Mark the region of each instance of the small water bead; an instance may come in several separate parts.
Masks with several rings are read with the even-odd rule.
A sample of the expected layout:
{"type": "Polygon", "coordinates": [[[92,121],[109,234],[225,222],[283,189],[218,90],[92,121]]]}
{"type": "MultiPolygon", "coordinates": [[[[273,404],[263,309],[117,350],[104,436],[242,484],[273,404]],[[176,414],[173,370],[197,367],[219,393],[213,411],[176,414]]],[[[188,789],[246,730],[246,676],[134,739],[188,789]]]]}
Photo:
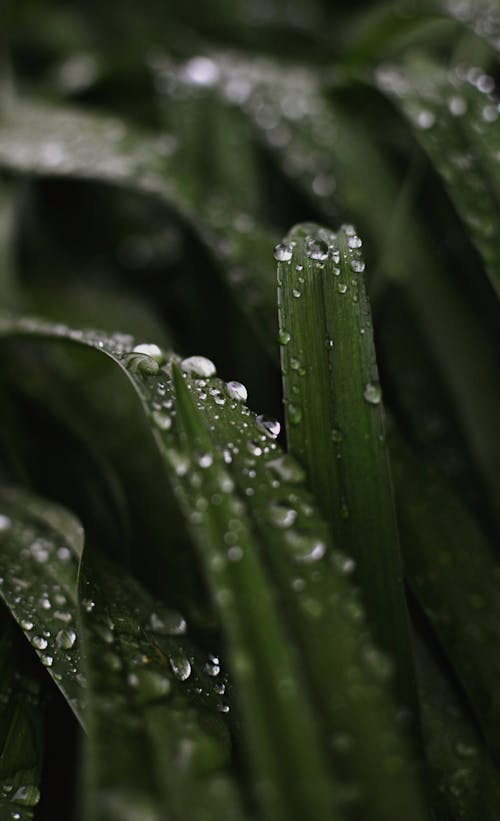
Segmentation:
{"type": "Polygon", "coordinates": [[[227,395],[233,400],[243,403],[247,402],[248,393],[246,387],[241,383],[237,381],[231,381],[225,384],[225,388],[227,395]]]}
{"type": "Polygon", "coordinates": [[[293,253],[293,246],[289,243],[280,243],[275,246],[274,251],[274,257],[276,261],[283,262],[288,262],[291,260],[293,253]]]}
{"type": "Polygon", "coordinates": [[[226,686],[224,682],[220,681],[215,681],[213,687],[215,692],[219,695],[223,695],[225,694],[226,686]]]}
{"type": "Polygon", "coordinates": [[[331,559],[334,566],[341,574],[345,575],[349,575],[353,573],[356,567],[355,561],[350,557],[336,550],[332,555],[331,559]]]}
{"type": "Polygon", "coordinates": [[[416,115],[415,120],[417,127],[423,130],[428,130],[434,126],[436,118],[435,115],[432,111],[425,109],[419,111],[416,115]]]}
{"type": "Polygon", "coordinates": [[[462,97],[455,95],[449,100],[448,106],[451,114],[456,117],[461,116],[466,112],[467,108],[467,104],[466,100],[462,97]]]}
{"type": "Polygon", "coordinates": [[[243,557],[244,553],[242,548],[238,545],[233,545],[228,549],[227,553],[227,557],[229,561],[233,563],[240,561],[243,557]]]}
{"type": "Polygon", "coordinates": [[[322,559],[326,551],[326,547],[325,543],[312,536],[291,531],[286,534],[287,541],[293,552],[293,558],[295,562],[307,564],[313,563],[322,559]]]}
{"type": "Polygon", "coordinates": [[[25,631],[30,631],[33,629],[34,625],[32,621],[30,620],[24,619],[26,620],[21,620],[20,623],[21,628],[25,631]]]}
{"type": "Polygon", "coordinates": [[[47,667],[51,667],[53,663],[53,657],[49,655],[42,655],[41,658],[42,664],[47,667]]]}
{"type": "Polygon", "coordinates": [[[363,396],[366,402],[373,405],[377,405],[380,404],[382,397],[382,392],[380,384],[374,382],[370,382],[365,385],[363,396]]]}
{"type": "Polygon", "coordinates": [[[287,331],[283,330],[279,334],[278,340],[280,345],[285,346],[290,342],[291,338],[291,334],[287,331]]]}
{"type": "Polygon", "coordinates": [[[298,289],[293,289],[292,292],[293,297],[297,299],[299,299],[301,296],[302,295],[300,290],[298,289]]]}
{"type": "Polygon", "coordinates": [[[347,291],[347,285],[346,283],[338,282],[337,287],[338,292],[341,294],[345,294],[347,291]]]}
{"type": "Polygon", "coordinates": [[[286,529],[290,527],[295,523],[297,516],[297,511],[292,508],[290,508],[277,504],[273,504],[269,507],[268,514],[269,518],[272,524],[281,529],[286,529]]]}
{"type": "Polygon", "coordinates": [[[206,453],[200,454],[197,461],[198,465],[203,469],[206,469],[212,466],[213,462],[213,455],[207,451],[206,453]]]}
{"type": "Polygon", "coordinates": [[[280,422],[270,417],[264,415],[260,415],[255,418],[255,424],[258,430],[263,433],[267,436],[272,439],[276,439],[280,433],[281,427],[280,422]]]}
{"type": "Polygon", "coordinates": [[[365,264],[363,260],[359,259],[352,259],[350,265],[351,269],[356,273],[362,273],[365,269],[365,264]]]}
{"type": "Polygon", "coordinates": [[[392,675],[394,667],[392,660],[384,653],[372,646],[367,646],[363,652],[363,658],[367,665],[375,675],[381,679],[387,679],[392,675]]]}
{"type": "Polygon", "coordinates": [[[67,650],[71,649],[74,645],[77,639],[77,633],[72,629],[62,629],[57,633],[56,638],[56,643],[59,648],[67,650]]]}
{"type": "Polygon", "coordinates": [[[164,355],[161,349],[158,345],[154,344],[143,343],[136,345],[133,349],[133,353],[140,354],[147,356],[155,360],[156,362],[161,364],[164,360],[164,355]]]}
{"type": "Polygon", "coordinates": [[[215,677],[219,675],[220,671],[220,662],[218,657],[211,655],[209,659],[205,664],[203,670],[210,676],[215,677]]]}
{"type": "Polygon", "coordinates": [[[152,415],[153,422],[158,429],[162,431],[168,431],[172,426],[172,421],[171,417],[163,412],[159,411],[154,411],[152,415]]]}
{"type": "Polygon", "coordinates": [[[47,648],[48,644],[47,640],[41,636],[37,635],[36,635],[32,637],[31,642],[34,647],[39,650],[43,650],[47,648]]]}
{"type": "Polygon", "coordinates": [[[6,531],[10,529],[11,525],[11,520],[8,516],[0,514],[0,532],[6,531]]]}
{"type": "Polygon", "coordinates": [[[224,713],[228,713],[230,710],[230,708],[228,704],[224,703],[219,703],[217,706],[217,710],[220,712],[224,713]]]}
{"type": "Polygon", "coordinates": [[[170,663],[172,670],[174,674],[178,680],[183,681],[187,680],[191,676],[192,668],[190,662],[186,657],[182,656],[171,656],[170,659],[170,663]]]}
{"type": "Polygon", "coordinates": [[[178,477],[182,477],[186,475],[190,468],[190,462],[187,456],[184,455],[173,449],[168,449],[166,452],[166,456],[175,473],[178,477]]]}
{"type": "Polygon", "coordinates": [[[328,258],[329,252],[329,248],[328,243],[324,240],[319,238],[311,237],[306,240],[306,255],[311,259],[318,261],[324,261],[328,258]]]}
{"type": "Polygon", "coordinates": [[[342,442],[343,438],[343,434],[342,433],[339,429],[335,428],[333,429],[332,430],[331,437],[333,442],[338,444],[338,443],[342,442]]]}
{"type": "Polygon", "coordinates": [[[15,793],[11,796],[11,801],[20,805],[27,806],[36,806],[40,800],[40,789],[35,785],[23,785],[17,789],[15,793]]]}
{"type": "Polygon", "coordinates": [[[181,363],[181,368],[183,372],[198,378],[210,378],[216,374],[216,368],[213,362],[209,359],[203,356],[196,355],[184,359],[181,363]]]}

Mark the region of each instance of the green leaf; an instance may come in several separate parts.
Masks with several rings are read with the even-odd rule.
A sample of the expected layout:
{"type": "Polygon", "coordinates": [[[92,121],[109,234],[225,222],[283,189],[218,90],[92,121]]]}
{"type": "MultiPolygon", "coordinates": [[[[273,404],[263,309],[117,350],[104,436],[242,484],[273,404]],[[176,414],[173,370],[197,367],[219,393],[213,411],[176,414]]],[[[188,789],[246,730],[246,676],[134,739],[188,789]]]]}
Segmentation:
{"type": "Polygon", "coordinates": [[[459,499],[455,498],[446,485],[433,471],[421,466],[401,444],[396,442],[393,455],[403,553],[409,581],[448,658],[456,672],[468,696],[472,708],[493,754],[498,758],[500,752],[498,680],[498,649],[500,619],[498,589],[500,568],[483,533],[459,499]]]}
{"type": "Polygon", "coordinates": [[[254,320],[263,338],[269,340],[271,334],[273,291],[267,252],[274,243],[273,236],[266,228],[255,225],[250,237],[245,213],[240,220],[233,218],[239,211],[238,202],[223,188],[201,204],[190,182],[190,169],[177,164],[175,140],[168,132],[153,136],[142,133],[118,119],[85,113],[71,108],[16,101],[0,117],[0,165],[14,172],[42,176],[95,180],[154,196],[174,210],[194,231],[211,252],[228,286],[238,294],[240,303],[254,320]],[[260,313],[266,305],[263,331],[260,313]]]}
{"type": "Polygon", "coordinates": [[[409,647],[407,617],[390,471],[386,449],[383,410],[372,336],[371,318],[362,275],[365,266],[360,252],[361,240],[351,226],[342,227],[338,234],[307,224],[294,228],[275,252],[278,263],[280,337],[287,433],[290,451],[304,466],[311,486],[338,542],[356,561],[358,581],[376,639],[395,662],[399,699],[414,711],[415,703],[412,663],[409,647]]]}
{"type": "Polygon", "coordinates": [[[498,816],[498,791],[500,784],[499,775],[492,762],[476,727],[465,710],[462,700],[450,681],[437,664],[421,639],[416,636],[414,642],[426,757],[433,789],[438,817],[452,821],[474,821],[478,818],[493,819],[498,816]]]}
{"type": "Polygon", "coordinates": [[[86,753],[87,789],[87,818],[92,819],[121,819],[125,811],[160,821],[167,813],[169,818],[243,819],[238,790],[226,772],[230,754],[230,743],[223,716],[229,707],[223,695],[226,684],[219,662],[204,661],[183,635],[188,627],[182,616],[160,605],[118,567],[97,554],[84,560],[80,578],[82,632],[89,690],[88,730],[89,735],[86,753]]]}
{"type": "MultiPolygon", "coordinates": [[[[221,717],[229,708],[223,698],[226,677],[219,667],[198,652],[184,636],[187,628],[183,616],[159,604],[122,571],[98,555],[86,561],[80,571],[81,615],[76,600],[76,558],[81,556],[83,530],[75,518],[62,508],[21,491],[2,489],[0,497],[4,527],[2,545],[6,575],[1,586],[4,598],[45,665],[79,717],[84,718],[88,733],[86,764],[89,780],[87,796],[89,817],[103,819],[121,818],[127,805],[162,820],[165,807],[171,817],[205,817],[242,818],[238,795],[225,773],[229,750],[228,732],[221,717]],[[29,563],[37,561],[36,570],[60,581],[63,575],[72,575],[72,586],[39,584],[35,596],[29,580],[37,577],[29,563]],[[14,598],[8,594],[11,587],[17,592],[14,598]]],[[[34,786],[28,797],[35,796],[34,786]]]]}
{"type": "MultiPolygon", "coordinates": [[[[393,699],[390,662],[373,643],[358,591],[350,584],[355,564],[352,557],[335,549],[326,523],[319,514],[316,500],[304,485],[305,474],[298,462],[280,449],[271,435],[277,431],[276,420],[254,415],[245,405],[246,388],[238,383],[213,379],[187,381],[210,426],[211,438],[224,457],[228,473],[242,498],[280,598],[280,607],[286,616],[298,648],[314,701],[321,715],[323,735],[330,740],[332,765],[341,782],[335,790],[341,809],[375,819],[394,817],[423,818],[424,812],[410,753],[403,737],[405,714],[397,710],[393,699]]],[[[228,561],[241,560],[241,548],[235,532],[226,535],[228,561]]]]}
{"type": "MultiPolygon", "coordinates": [[[[96,348],[115,361],[126,373],[140,399],[166,463],[174,491],[181,505],[199,551],[202,565],[228,640],[230,666],[242,707],[245,731],[251,759],[258,777],[258,792],[264,811],[274,818],[299,818],[312,807],[319,818],[331,818],[332,801],[327,770],[317,736],[317,731],[294,653],[288,649],[285,632],[242,503],[227,490],[223,457],[217,454],[215,460],[209,449],[210,435],[174,366],[175,391],[173,396],[168,367],[159,369],[164,355],[157,346],[143,348],[121,334],[112,337],[93,331],[75,331],[35,319],[6,317],[2,324],[3,334],[64,339],[96,348]],[[237,562],[227,561],[224,535],[232,527],[244,556],[237,562]],[[174,399],[176,419],[174,426],[169,408],[174,399]],[[218,498],[217,506],[207,504],[214,496],[218,498]]],[[[184,371],[213,373],[213,364],[207,359],[194,357],[183,361],[184,371]]]]}
{"type": "Polygon", "coordinates": [[[494,79],[478,68],[466,69],[460,66],[450,73],[429,62],[408,64],[403,68],[387,65],[377,71],[377,82],[380,90],[392,98],[412,125],[416,136],[444,181],[457,211],[469,229],[471,236],[483,258],[491,283],[500,296],[500,246],[496,229],[500,213],[500,167],[498,161],[500,142],[498,135],[498,100],[493,92],[495,86],[494,79]]]}
{"type": "Polygon", "coordinates": [[[0,616],[1,631],[0,648],[0,820],[32,821],[39,800],[45,726],[44,715],[45,702],[39,680],[35,674],[32,659],[28,657],[22,638],[2,608],[0,616]]]}
{"type": "Polygon", "coordinates": [[[65,510],[54,505],[48,506],[22,491],[1,487],[0,502],[4,527],[0,533],[2,548],[0,552],[0,595],[20,626],[40,660],[64,695],[78,718],[82,720],[84,705],[83,679],[81,675],[80,652],[75,623],[77,574],[83,539],[81,527],[65,510]]]}

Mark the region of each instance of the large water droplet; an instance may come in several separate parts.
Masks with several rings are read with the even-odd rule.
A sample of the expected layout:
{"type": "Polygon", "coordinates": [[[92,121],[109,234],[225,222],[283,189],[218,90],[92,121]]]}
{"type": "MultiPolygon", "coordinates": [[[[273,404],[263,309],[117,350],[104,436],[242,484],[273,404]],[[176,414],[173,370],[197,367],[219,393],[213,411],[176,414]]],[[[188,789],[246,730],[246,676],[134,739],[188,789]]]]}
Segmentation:
{"type": "Polygon", "coordinates": [[[181,363],[181,368],[184,372],[196,377],[203,378],[210,378],[216,374],[216,368],[213,362],[205,357],[196,355],[184,359],[181,363]]]}
{"type": "Polygon", "coordinates": [[[288,262],[291,260],[293,253],[293,246],[289,243],[280,243],[275,246],[274,251],[274,257],[277,261],[282,262],[288,262]]]}
{"type": "Polygon", "coordinates": [[[270,438],[275,439],[279,435],[281,428],[279,421],[264,415],[258,415],[255,420],[255,424],[259,431],[260,431],[270,438]]]}
{"type": "Polygon", "coordinates": [[[137,345],[133,349],[133,353],[140,354],[150,357],[159,363],[163,363],[164,357],[163,352],[159,346],[155,344],[142,343],[137,345]]]}
{"type": "Polygon", "coordinates": [[[39,650],[43,650],[47,648],[48,644],[47,640],[44,637],[36,635],[32,637],[31,642],[34,647],[39,650]]]}
{"type": "Polygon", "coordinates": [[[230,398],[236,401],[244,403],[247,399],[248,394],[246,387],[242,383],[235,381],[230,381],[225,385],[226,392],[230,398]]]}

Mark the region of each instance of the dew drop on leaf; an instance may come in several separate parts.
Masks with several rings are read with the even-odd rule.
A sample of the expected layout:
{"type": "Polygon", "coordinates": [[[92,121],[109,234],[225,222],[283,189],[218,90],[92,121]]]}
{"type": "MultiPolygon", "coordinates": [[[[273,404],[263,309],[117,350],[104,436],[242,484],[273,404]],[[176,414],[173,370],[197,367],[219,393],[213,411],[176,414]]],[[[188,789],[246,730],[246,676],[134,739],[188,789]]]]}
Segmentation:
{"type": "Polygon", "coordinates": [[[237,381],[230,381],[225,385],[226,392],[229,397],[234,400],[242,403],[246,402],[248,394],[245,386],[241,383],[237,381]]]}
{"type": "Polygon", "coordinates": [[[275,439],[279,435],[281,428],[280,422],[268,416],[262,415],[258,415],[255,420],[255,424],[258,430],[263,433],[271,439],[275,439]]]}
{"type": "Polygon", "coordinates": [[[291,260],[293,252],[293,248],[291,244],[287,243],[280,243],[275,246],[274,251],[274,257],[277,261],[282,262],[288,262],[291,260]]]}
{"type": "Polygon", "coordinates": [[[202,378],[210,378],[216,374],[216,368],[213,362],[209,359],[203,356],[196,355],[184,359],[181,363],[181,367],[182,371],[195,377],[202,378]]]}
{"type": "Polygon", "coordinates": [[[381,386],[377,383],[370,382],[365,385],[363,394],[365,401],[370,404],[377,405],[380,403],[382,396],[381,386]]]}

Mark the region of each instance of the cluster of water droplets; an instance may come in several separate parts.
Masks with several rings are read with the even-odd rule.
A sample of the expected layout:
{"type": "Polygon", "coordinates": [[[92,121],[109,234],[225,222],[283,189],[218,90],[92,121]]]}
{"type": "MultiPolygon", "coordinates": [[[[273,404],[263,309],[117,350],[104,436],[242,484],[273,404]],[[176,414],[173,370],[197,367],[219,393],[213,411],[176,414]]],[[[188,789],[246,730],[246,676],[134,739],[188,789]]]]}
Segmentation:
{"type": "Polygon", "coordinates": [[[71,547],[63,542],[40,521],[25,521],[12,514],[3,517],[4,527],[0,535],[2,546],[0,561],[0,593],[43,664],[57,683],[62,687],[78,713],[82,711],[84,700],[85,678],[81,668],[80,645],[77,634],[75,593],[76,589],[77,559],[71,547]]]}
{"type": "Polygon", "coordinates": [[[17,102],[8,109],[8,116],[4,119],[0,136],[0,158],[6,166],[25,172],[31,170],[51,175],[66,175],[119,182],[130,181],[142,189],[170,193],[171,183],[167,183],[164,171],[165,161],[176,151],[176,142],[172,135],[165,133],[149,138],[137,137],[133,131],[118,119],[80,113],[32,103],[26,104],[17,102]]]}
{"type": "Polygon", "coordinates": [[[316,74],[302,66],[284,66],[268,58],[247,58],[229,53],[215,53],[195,56],[182,64],[175,64],[168,55],[155,53],[150,62],[158,91],[170,97],[194,95],[209,91],[217,93],[224,102],[242,109],[252,121],[267,144],[277,152],[287,173],[296,178],[311,192],[323,199],[326,209],[336,187],[331,147],[336,138],[335,121],[323,98],[320,83],[316,74]]]}
{"type": "Polygon", "coordinates": [[[487,39],[492,46],[498,51],[500,51],[500,10],[497,3],[490,0],[446,0],[443,4],[447,12],[461,22],[469,26],[479,37],[487,39]]]}

